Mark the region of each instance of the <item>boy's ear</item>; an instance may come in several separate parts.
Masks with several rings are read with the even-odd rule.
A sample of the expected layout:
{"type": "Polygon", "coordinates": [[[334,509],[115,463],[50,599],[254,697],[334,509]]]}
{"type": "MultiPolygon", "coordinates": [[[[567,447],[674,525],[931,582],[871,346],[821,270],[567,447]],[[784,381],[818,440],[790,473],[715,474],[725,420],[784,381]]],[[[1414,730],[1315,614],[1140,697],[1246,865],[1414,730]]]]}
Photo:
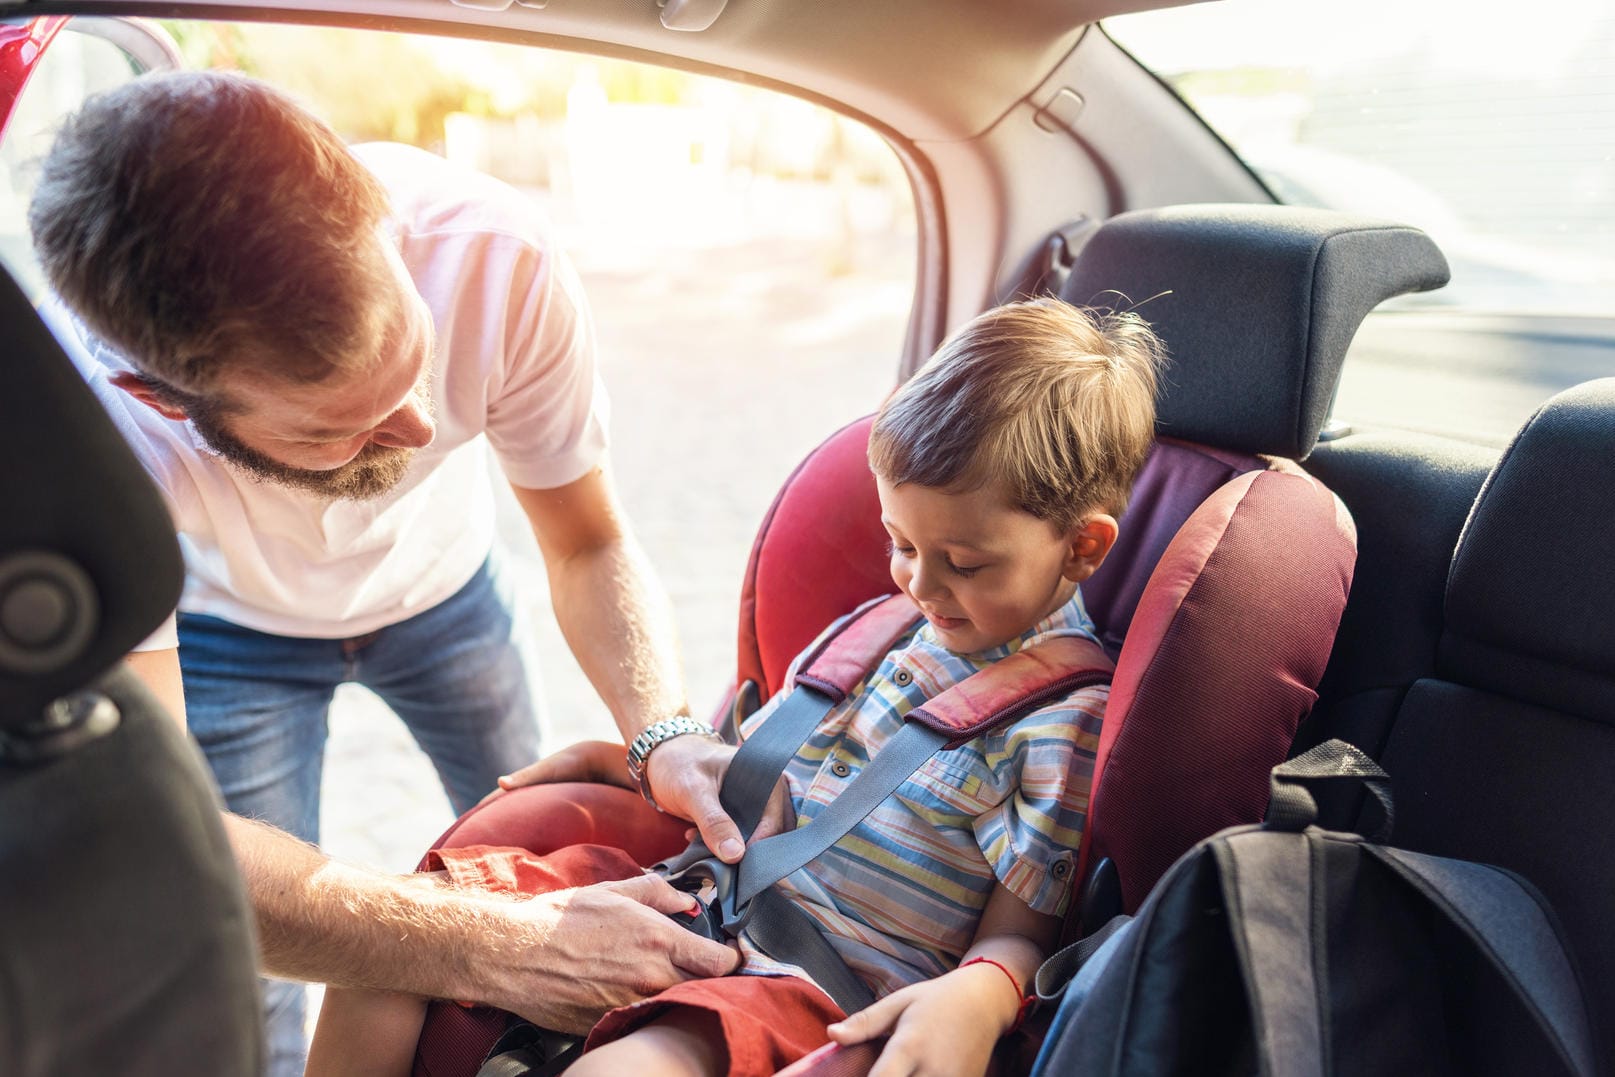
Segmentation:
{"type": "Polygon", "coordinates": [[[1120,529],[1115,518],[1109,514],[1099,513],[1089,517],[1072,530],[1069,536],[1069,555],[1063,574],[1066,579],[1079,583],[1090,577],[1102,563],[1114,545],[1120,529]]]}
{"type": "Polygon", "coordinates": [[[190,418],[185,410],[164,399],[159,391],[138,375],[129,371],[119,371],[111,375],[110,382],[165,418],[176,421],[183,421],[190,418]]]}

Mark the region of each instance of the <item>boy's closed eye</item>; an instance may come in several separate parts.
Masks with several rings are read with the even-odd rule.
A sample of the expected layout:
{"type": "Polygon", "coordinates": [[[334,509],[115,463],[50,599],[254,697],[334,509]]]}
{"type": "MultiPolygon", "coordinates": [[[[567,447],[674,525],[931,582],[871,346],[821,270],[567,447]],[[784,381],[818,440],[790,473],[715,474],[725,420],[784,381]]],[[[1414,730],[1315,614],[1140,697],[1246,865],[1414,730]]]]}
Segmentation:
{"type": "MultiPolygon", "coordinates": [[[[950,555],[944,554],[944,563],[949,570],[964,578],[969,578],[989,566],[983,565],[962,565],[955,562],[950,555]]],[[[889,540],[887,544],[887,551],[890,556],[912,557],[916,552],[913,547],[902,544],[894,540],[889,540]]]]}

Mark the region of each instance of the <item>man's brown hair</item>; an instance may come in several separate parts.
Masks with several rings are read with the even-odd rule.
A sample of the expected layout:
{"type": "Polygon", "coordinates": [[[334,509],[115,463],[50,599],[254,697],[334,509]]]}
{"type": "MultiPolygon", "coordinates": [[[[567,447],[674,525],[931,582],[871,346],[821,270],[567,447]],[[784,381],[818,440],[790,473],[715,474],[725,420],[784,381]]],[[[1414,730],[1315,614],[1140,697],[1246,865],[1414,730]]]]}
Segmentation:
{"type": "Polygon", "coordinates": [[[220,397],[226,375],[246,372],[297,382],[316,382],[366,356],[353,354],[376,328],[369,324],[378,290],[388,279],[377,238],[389,205],[383,189],[330,128],[279,91],[244,76],[215,72],[183,72],[147,76],[91,98],[63,127],[45,161],[29,213],[33,242],[52,286],[92,332],[123,352],[147,378],[186,400],[220,397]]]}
{"type": "Polygon", "coordinates": [[[1080,309],[1050,298],[999,306],[978,316],[942,345],[928,363],[884,405],[873,427],[869,447],[870,467],[885,481],[960,491],[998,485],[1018,508],[1066,530],[1095,510],[1121,515],[1133,483],[1154,440],[1156,382],[1165,357],[1163,345],[1144,320],[1133,313],[1080,309]]]}

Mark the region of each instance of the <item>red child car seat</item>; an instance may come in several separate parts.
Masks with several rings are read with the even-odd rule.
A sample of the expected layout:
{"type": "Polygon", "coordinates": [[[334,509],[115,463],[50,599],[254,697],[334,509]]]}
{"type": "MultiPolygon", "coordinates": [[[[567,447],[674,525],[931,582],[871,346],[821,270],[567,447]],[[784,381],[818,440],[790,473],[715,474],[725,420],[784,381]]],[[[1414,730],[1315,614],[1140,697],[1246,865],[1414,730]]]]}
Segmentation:
{"type": "MultiPolygon", "coordinates": [[[[1196,841],[1226,826],[1258,821],[1266,808],[1268,770],[1286,756],[1298,721],[1311,706],[1348,591],[1355,550],[1350,520],[1336,497],[1288,460],[1306,456],[1322,429],[1347,345],[1365,313],[1384,298],[1445,283],[1446,263],[1429,238],[1413,229],[1333,213],[1268,206],[1205,206],[1122,214],[1095,231],[1061,294],[1078,305],[1123,305],[1129,296],[1154,296],[1147,313],[1172,355],[1157,410],[1162,435],[1137,481],[1116,548],[1084,589],[1086,604],[1117,664],[1096,765],[1089,822],[1078,860],[1078,880],[1108,879],[1115,891],[1104,901],[1131,912],[1169,864],[1196,841]]],[[[778,691],[788,662],[832,619],[892,588],[875,490],[865,457],[869,418],[833,434],[793,472],[765,518],[744,576],[736,684],[714,718],[717,723],[778,691]]],[[[647,865],[684,847],[683,830],[622,789],[553,785],[517,791],[480,805],[450,828],[437,845],[513,844],[544,852],[579,840],[622,845],[647,865]]],[[[447,1062],[455,1033],[429,1023],[421,1042],[416,1073],[471,1073],[447,1062]]]]}

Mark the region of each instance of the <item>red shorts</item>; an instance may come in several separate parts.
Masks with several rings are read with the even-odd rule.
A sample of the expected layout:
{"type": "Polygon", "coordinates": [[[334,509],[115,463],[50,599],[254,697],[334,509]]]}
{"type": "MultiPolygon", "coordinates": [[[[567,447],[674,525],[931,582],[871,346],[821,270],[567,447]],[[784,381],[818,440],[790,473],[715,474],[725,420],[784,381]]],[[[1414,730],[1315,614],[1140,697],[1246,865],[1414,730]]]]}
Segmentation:
{"type": "MultiPolygon", "coordinates": [[[[733,1077],[768,1076],[829,1041],[826,1026],[846,1016],[820,989],[796,977],[739,975],[684,982],[644,1001],[608,1012],[588,1035],[590,1050],[681,1009],[712,1015],[729,1053],[729,1074],[733,1077]]],[[[538,857],[522,849],[482,846],[434,850],[426,867],[444,869],[457,886],[509,893],[532,894],[636,876],[644,870],[618,849],[595,845],[577,845],[538,857]]]]}

